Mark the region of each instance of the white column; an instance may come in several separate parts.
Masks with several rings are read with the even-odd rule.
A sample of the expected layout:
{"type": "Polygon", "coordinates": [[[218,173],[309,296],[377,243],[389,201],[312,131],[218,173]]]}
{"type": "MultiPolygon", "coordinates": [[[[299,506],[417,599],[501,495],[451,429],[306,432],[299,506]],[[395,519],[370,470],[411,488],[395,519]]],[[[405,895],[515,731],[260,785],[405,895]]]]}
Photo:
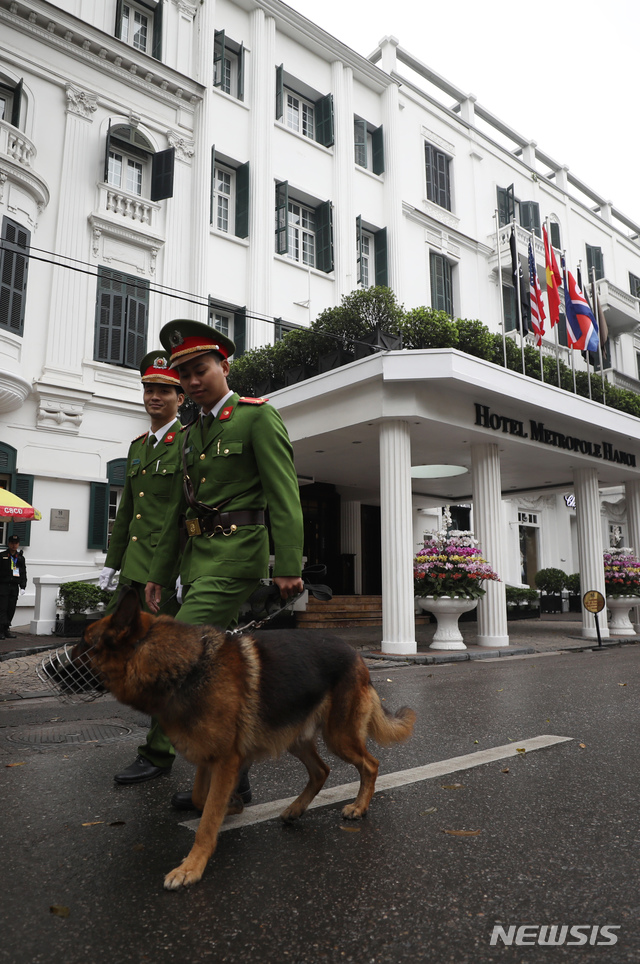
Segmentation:
{"type": "Polygon", "coordinates": [[[400,165],[395,163],[395,159],[399,154],[399,101],[397,84],[391,83],[383,95],[383,134],[385,169],[385,216],[387,231],[387,259],[389,287],[396,292],[402,291],[400,243],[402,224],[402,191],[400,165]]]}
{"type": "MultiPolygon", "coordinates": [[[[498,446],[493,443],[471,445],[474,530],[483,556],[503,580],[505,572],[505,537],[502,512],[500,460],[498,446]]],[[[478,645],[490,647],[505,647],[509,645],[506,609],[505,582],[488,581],[483,584],[487,594],[478,603],[478,645]]]]}
{"type": "Polygon", "coordinates": [[[411,454],[410,431],[408,423],[401,420],[384,420],[380,426],[380,483],[382,562],[382,602],[383,616],[381,649],[386,653],[407,654],[416,652],[413,582],[413,548],[411,482],[411,454]]]}
{"type": "MultiPolygon", "coordinates": [[[[213,72],[212,48],[214,32],[213,10],[210,4],[204,4],[199,7],[198,20],[199,42],[197,46],[196,75],[202,86],[202,99],[196,108],[194,120],[194,149],[192,165],[190,218],[186,218],[184,210],[179,212],[183,220],[189,222],[189,252],[192,275],[192,291],[205,301],[212,292],[209,274],[210,244],[209,203],[211,176],[211,150],[213,138],[213,96],[212,92],[213,72]]],[[[208,308],[194,305],[184,306],[174,299],[160,299],[173,304],[168,320],[179,316],[178,310],[189,317],[206,323],[208,319],[208,308]]],[[[179,12],[179,29],[183,31],[185,22],[192,15],[181,8],[179,12]]],[[[168,203],[174,208],[178,208],[175,198],[168,203]]],[[[167,232],[167,238],[174,242],[174,237],[167,232]]],[[[176,146],[176,155],[180,149],[176,146]]],[[[184,154],[184,147],[179,153],[184,154]]]]}
{"type": "MultiPolygon", "coordinates": [[[[272,161],[275,108],[275,19],[266,15],[259,7],[251,13],[250,134],[250,188],[247,305],[248,314],[270,315],[272,310],[270,278],[273,267],[274,243],[275,193],[272,161]]],[[[248,317],[247,322],[247,347],[252,348],[273,343],[273,325],[248,317]]]]}
{"type": "MultiPolygon", "coordinates": [[[[605,596],[605,591],[599,489],[597,468],[582,468],[573,470],[577,525],[578,553],[582,596],[588,590],[596,590],[605,596]]],[[[597,638],[594,616],[582,607],[583,621],[582,636],[590,639],[597,638]]],[[[609,637],[606,608],[598,615],[601,637],[609,637]]]]}
{"type": "Polygon", "coordinates": [[[353,195],[354,147],[353,120],[353,78],[351,69],[338,61],[332,64],[332,89],[334,97],[335,123],[335,135],[333,171],[334,175],[334,205],[333,209],[335,242],[334,248],[336,289],[335,294],[336,304],[344,296],[356,288],[356,233],[353,195]]]}
{"type": "MultiPolygon", "coordinates": [[[[640,480],[630,480],[625,483],[626,504],[627,508],[628,544],[632,548],[636,558],[640,558],[640,480]]],[[[635,624],[636,632],[640,634],[640,605],[633,608],[631,617],[635,624]]]]}
{"type": "MultiPolygon", "coordinates": [[[[166,205],[165,237],[170,240],[170,250],[165,253],[162,283],[170,288],[185,289],[184,278],[191,279],[191,284],[204,285],[193,290],[204,300],[202,306],[175,298],[165,298],[155,295],[155,306],[152,300],[150,307],[149,344],[155,338],[161,327],[174,318],[187,318],[206,323],[208,316],[206,301],[207,293],[206,262],[201,253],[209,250],[203,234],[204,227],[203,212],[205,206],[203,195],[199,196],[197,204],[192,204],[192,198],[196,197],[193,183],[192,166],[196,152],[194,142],[173,130],[167,130],[167,144],[175,149],[175,162],[172,198],[159,203],[166,205]],[[196,211],[190,211],[190,217],[185,217],[185,212],[193,207],[196,211]]],[[[197,179],[201,186],[203,166],[207,163],[201,155],[197,160],[200,173],[197,179]]]]}
{"type": "Polygon", "coordinates": [[[341,501],[341,549],[343,553],[354,555],[354,592],[357,596],[362,593],[361,516],[361,503],[357,501],[341,501]]]}

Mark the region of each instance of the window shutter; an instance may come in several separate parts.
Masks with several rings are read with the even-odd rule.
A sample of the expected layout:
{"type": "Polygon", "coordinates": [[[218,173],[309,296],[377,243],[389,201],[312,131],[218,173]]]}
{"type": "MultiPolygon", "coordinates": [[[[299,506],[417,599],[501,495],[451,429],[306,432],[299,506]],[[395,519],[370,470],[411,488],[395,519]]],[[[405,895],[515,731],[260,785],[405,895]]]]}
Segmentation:
{"type": "Polygon", "coordinates": [[[246,346],[246,306],[234,311],[234,322],[233,339],[235,346],[234,358],[238,358],[245,352],[246,346]]]}
{"type": "Polygon", "coordinates": [[[330,200],[322,203],[315,209],[316,223],[316,267],[320,270],[328,273],[334,270],[333,245],[332,206],[330,200]]]}
{"type": "Polygon", "coordinates": [[[331,147],[334,143],[334,119],[333,98],[333,94],[327,94],[315,102],[315,107],[316,141],[326,147],[331,147]]]}
{"type": "Polygon", "coordinates": [[[284,74],[283,63],[280,66],[276,68],[276,97],[275,114],[276,120],[281,120],[283,117],[284,101],[284,74]]]}
{"type": "Polygon", "coordinates": [[[237,57],[237,99],[244,102],[244,82],[245,60],[245,49],[243,44],[241,42],[237,57]]]}
{"type": "Polygon", "coordinates": [[[586,244],[587,263],[589,278],[589,282],[591,279],[591,274],[592,268],[595,268],[596,274],[596,279],[600,280],[604,278],[604,269],[602,249],[598,246],[593,246],[586,244]]]}
{"type": "Polygon", "coordinates": [[[151,201],[159,201],[173,196],[174,169],[175,161],[175,148],[171,148],[154,154],[152,158],[151,201]]]}
{"type": "MultiPolygon", "coordinates": [[[[18,474],[16,476],[14,492],[18,497],[31,504],[33,499],[34,475],[18,474]]],[[[10,527],[10,535],[18,535],[22,547],[28,547],[30,543],[31,522],[27,521],[16,523],[14,521],[10,527]]]]}
{"type": "Polygon", "coordinates": [[[148,288],[141,283],[134,287],[130,285],[126,305],[126,346],[124,360],[124,366],[130,368],[137,369],[146,351],[147,322],[148,306],[148,288]]]}
{"type": "Polygon", "coordinates": [[[559,316],[558,327],[557,325],[559,343],[561,346],[568,347],[566,317],[564,313],[560,310],[559,316]]]}
{"type": "Polygon", "coordinates": [[[106,139],[105,153],[104,172],[104,183],[108,183],[109,157],[110,148],[111,144],[111,120],[109,119],[108,125],[108,129],[106,139]]]}
{"type": "Polygon", "coordinates": [[[450,210],[449,175],[449,159],[441,152],[436,152],[437,180],[437,203],[444,208],[450,210]]]}
{"type": "Polygon", "coordinates": [[[5,217],[2,222],[2,233],[3,249],[0,253],[0,326],[18,335],[23,335],[28,266],[27,252],[30,244],[30,232],[19,224],[5,217]]]}
{"type": "Polygon", "coordinates": [[[11,475],[15,472],[17,457],[17,450],[5,443],[0,442],[0,472],[11,475]]]}
{"type": "Polygon", "coordinates": [[[121,39],[122,27],[123,0],[116,0],[116,11],[115,34],[116,38],[121,39]]]}
{"type": "Polygon", "coordinates": [[[106,551],[108,534],[108,521],[109,487],[108,483],[95,483],[91,483],[89,517],[88,539],[87,548],[106,551]]]}
{"type": "Polygon", "coordinates": [[[94,360],[121,365],[124,359],[125,313],[126,286],[124,282],[124,275],[99,267],[95,330],[94,360]]]}
{"type": "Polygon", "coordinates": [[[163,23],[163,0],[159,0],[154,10],[153,23],[152,52],[152,57],[158,61],[162,61],[162,45],[163,23]]]}
{"type": "Polygon", "coordinates": [[[225,38],[225,30],[215,31],[214,38],[214,87],[221,87],[224,79],[225,38]]]}
{"type": "Polygon", "coordinates": [[[516,214],[516,201],[514,191],[514,184],[505,189],[498,187],[497,190],[498,202],[499,222],[500,226],[504,226],[512,221],[516,214]]]}
{"type": "Polygon", "coordinates": [[[520,202],[520,222],[523,227],[531,232],[535,232],[537,237],[541,237],[541,226],[539,205],[536,201],[520,202]]]}
{"type": "Polygon", "coordinates": [[[249,162],[239,166],[236,171],[236,197],[235,220],[235,236],[242,238],[247,238],[249,233],[249,162]]]}
{"type": "Polygon", "coordinates": [[[503,285],[502,290],[504,317],[505,333],[516,329],[515,304],[515,290],[512,286],[503,285]]]}
{"type": "Polygon", "coordinates": [[[276,182],[276,252],[285,256],[288,252],[288,182],[276,182]]]}
{"type": "Polygon", "coordinates": [[[11,125],[19,129],[20,121],[21,107],[23,84],[22,78],[15,87],[13,91],[11,125]]]}
{"type": "Polygon", "coordinates": [[[385,169],[384,158],[384,146],[383,127],[381,126],[373,130],[372,139],[372,172],[378,175],[383,173],[385,169]]]}
{"type": "Polygon", "coordinates": [[[451,276],[451,267],[444,257],[432,253],[430,256],[431,289],[432,307],[438,310],[443,310],[452,317],[451,276]]]}
{"type": "Polygon", "coordinates": [[[362,248],[363,244],[362,233],[362,219],[359,214],[356,219],[357,250],[357,284],[362,284],[362,248]]]}
{"type": "Polygon", "coordinates": [[[365,121],[358,118],[354,118],[354,139],[355,163],[366,168],[367,166],[367,126],[365,121]]]}
{"type": "Polygon", "coordinates": [[[629,272],[629,279],[630,291],[633,296],[640,299],[640,278],[629,272]]]}
{"type": "Polygon", "coordinates": [[[387,247],[387,228],[385,227],[376,232],[375,237],[375,285],[388,287],[388,270],[387,247]]]}
{"type": "Polygon", "coordinates": [[[560,249],[561,247],[560,225],[556,222],[550,222],[550,238],[551,244],[555,249],[560,249]]]}
{"type": "Polygon", "coordinates": [[[121,458],[119,459],[114,459],[107,463],[107,477],[111,486],[117,486],[122,487],[125,485],[126,477],[126,470],[127,458],[121,458]]]}
{"type": "Polygon", "coordinates": [[[215,145],[213,145],[211,149],[211,159],[210,182],[210,224],[214,225],[214,210],[215,188],[215,145]]]}

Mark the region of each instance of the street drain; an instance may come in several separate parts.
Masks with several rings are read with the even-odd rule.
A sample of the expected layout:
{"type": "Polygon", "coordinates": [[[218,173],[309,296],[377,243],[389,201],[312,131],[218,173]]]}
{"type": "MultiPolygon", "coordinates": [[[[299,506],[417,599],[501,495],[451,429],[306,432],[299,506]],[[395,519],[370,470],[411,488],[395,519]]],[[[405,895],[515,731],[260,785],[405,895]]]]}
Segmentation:
{"type": "Polygon", "coordinates": [[[97,743],[103,744],[117,741],[131,734],[132,730],[124,725],[84,722],[65,722],[41,727],[32,726],[16,728],[13,732],[6,733],[5,738],[10,742],[25,746],[42,746],[97,743]]]}

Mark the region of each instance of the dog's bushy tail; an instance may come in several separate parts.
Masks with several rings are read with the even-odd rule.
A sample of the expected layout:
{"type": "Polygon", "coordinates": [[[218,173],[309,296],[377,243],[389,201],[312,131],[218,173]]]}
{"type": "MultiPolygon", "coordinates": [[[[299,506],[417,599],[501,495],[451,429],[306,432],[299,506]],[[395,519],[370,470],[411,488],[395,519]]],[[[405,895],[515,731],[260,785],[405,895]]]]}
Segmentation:
{"type": "Polygon", "coordinates": [[[394,715],[384,708],[376,691],[372,687],[373,709],[370,717],[368,731],[370,736],[380,745],[386,745],[407,740],[412,734],[417,714],[410,708],[405,706],[398,709],[394,715]]]}

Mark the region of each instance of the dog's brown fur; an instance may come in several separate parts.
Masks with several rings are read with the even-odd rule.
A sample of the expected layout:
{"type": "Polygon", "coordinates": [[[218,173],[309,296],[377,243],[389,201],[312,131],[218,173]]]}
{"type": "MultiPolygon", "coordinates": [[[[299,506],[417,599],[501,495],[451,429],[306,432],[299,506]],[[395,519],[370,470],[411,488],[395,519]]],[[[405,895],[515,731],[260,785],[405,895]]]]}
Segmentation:
{"type": "Polygon", "coordinates": [[[379,762],[367,751],[365,741],[369,735],[383,745],[408,739],[413,729],[416,713],[404,707],[393,717],[382,707],[362,657],[340,639],[328,636],[318,641],[298,632],[276,632],[231,636],[211,626],[189,626],[166,616],[155,617],[141,611],[135,591],[124,591],[116,612],[89,627],[77,655],[85,652],[107,688],[121,702],[159,718],[161,726],[178,751],[197,767],[192,793],[193,803],[202,813],[193,848],[183,862],[165,877],[164,888],[175,889],[198,882],[213,852],[241,767],[268,756],[277,757],[287,749],[305,765],[310,779],[301,794],[280,816],[290,822],[301,816],[327,780],[329,768],[316,752],[315,739],[320,731],[332,752],[358,769],[361,783],[355,802],[344,807],[342,816],[352,820],[365,815],[375,788],[379,762]]]}

